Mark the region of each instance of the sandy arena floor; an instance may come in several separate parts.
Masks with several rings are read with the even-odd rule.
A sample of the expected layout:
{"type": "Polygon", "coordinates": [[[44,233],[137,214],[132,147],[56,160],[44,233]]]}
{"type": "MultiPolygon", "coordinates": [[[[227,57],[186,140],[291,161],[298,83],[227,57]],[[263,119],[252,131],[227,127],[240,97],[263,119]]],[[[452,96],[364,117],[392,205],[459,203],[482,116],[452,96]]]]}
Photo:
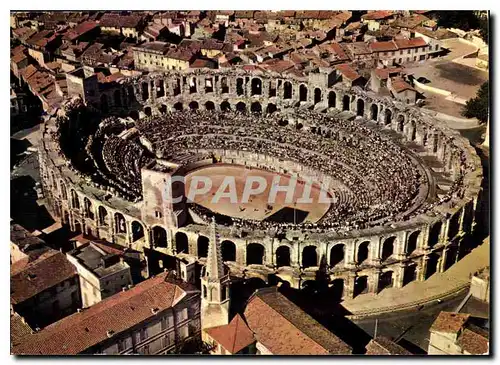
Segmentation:
{"type": "MultiPolygon", "coordinates": [[[[239,218],[246,219],[262,220],[272,215],[286,207],[303,211],[308,213],[304,220],[306,222],[316,222],[326,213],[331,203],[319,202],[320,192],[320,188],[318,184],[312,184],[310,196],[313,203],[299,203],[293,204],[303,195],[304,185],[298,181],[295,188],[292,203],[287,204],[286,200],[286,192],[277,192],[275,203],[268,203],[273,179],[276,175],[280,176],[279,186],[289,185],[290,176],[279,174],[264,170],[237,165],[223,164],[217,164],[217,165],[201,168],[190,173],[186,177],[186,194],[188,194],[189,187],[193,176],[205,176],[212,179],[212,187],[208,193],[201,195],[196,195],[194,201],[199,204],[215,212],[226,215],[239,218]],[[267,186],[264,192],[256,196],[252,195],[250,197],[248,203],[241,203],[244,187],[248,176],[259,176],[265,178],[267,182],[267,186]],[[217,202],[212,202],[212,200],[223,181],[226,176],[234,176],[236,185],[237,203],[231,202],[229,197],[223,197],[217,202]]],[[[258,186],[255,182],[253,187],[258,186]]],[[[202,183],[198,186],[201,188],[202,183]]],[[[229,191],[228,187],[225,192],[229,191]]]]}

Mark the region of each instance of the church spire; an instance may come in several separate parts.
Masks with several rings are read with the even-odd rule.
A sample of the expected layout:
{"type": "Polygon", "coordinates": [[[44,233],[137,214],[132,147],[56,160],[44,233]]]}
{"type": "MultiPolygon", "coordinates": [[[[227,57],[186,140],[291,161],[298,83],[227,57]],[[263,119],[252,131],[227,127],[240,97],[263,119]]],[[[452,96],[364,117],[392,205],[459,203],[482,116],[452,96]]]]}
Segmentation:
{"type": "Polygon", "coordinates": [[[210,279],[215,280],[219,280],[224,277],[224,269],[221,251],[220,246],[219,238],[216,231],[216,226],[215,217],[213,216],[210,228],[210,239],[207,258],[206,265],[206,276],[210,279]]]}

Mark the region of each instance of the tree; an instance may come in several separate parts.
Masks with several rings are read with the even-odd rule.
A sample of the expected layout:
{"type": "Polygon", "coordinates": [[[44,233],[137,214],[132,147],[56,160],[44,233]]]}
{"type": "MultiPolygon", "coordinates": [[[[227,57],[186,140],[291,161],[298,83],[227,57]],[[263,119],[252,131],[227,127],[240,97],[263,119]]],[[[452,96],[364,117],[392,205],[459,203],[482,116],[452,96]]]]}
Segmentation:
{"type": "Polygon", "coordinates": [[[462,115],[468,118],[476,118],[480,121],[484,123],[488,120],[489,112],[489,82],[487,81],[482,84],[475,97],[468,100],[462,111],[462,115]]]}
{"type": "Polygon", "coordinates": [[[457,28],[466,31],[473,29],[477,29],[479,26],[479,19],[473,11],[437,11],[438,25],[446,28],[457,28]]]}
{"type": "Polygon", "coordinates": [[[482,18],[479,20],[480,34],[481,37],[486,44],[487,42],[488,44],[489,26],[488,18],[482,18]]]}

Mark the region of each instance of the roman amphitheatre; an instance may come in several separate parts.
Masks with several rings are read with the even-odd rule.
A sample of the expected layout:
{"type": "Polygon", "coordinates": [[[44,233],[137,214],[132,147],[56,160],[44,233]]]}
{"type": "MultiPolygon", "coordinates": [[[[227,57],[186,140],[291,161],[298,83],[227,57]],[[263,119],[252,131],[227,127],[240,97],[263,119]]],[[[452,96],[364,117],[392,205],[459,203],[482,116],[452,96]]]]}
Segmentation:
{"type": "Polygon", "coordinates": [[[426,280],[435,273],[445,271],[466,254],[465,238],[474,231],[477,202],[481,197],[482,170],[479,157],[466,139],[437,121],[431,112],[396,102],[356,87],[350,88],[335,83],[335,71],[321,71],[304,76],[232,69],[228,70],[176,71],[131,77],[103,92],[94,103],[84,104],[80,98],[68,99],[44,124],[40,165],[43,187],[50,212],[74,230],[145,252],[151,265],[165,255],[205,262],[210,238],[209,222],[215,217],[223,258],[234,277],[257,278],[267,283],[272,278],[299,289],[314,281],[321,266],[338,298],[352,298],[363,293],[376,293],[388,287],[402,287],[413,281],[426,280]],[[229,202],[212,204],[211,200],[224,176],[234,176],[238,191],[248,176],[261,176],[268,182],[268,189],[243,204],[229,202]],[[191,202],[186,199],[186,184],[172,182],[176,176],[189,180],[201,175],[211,177],[214,183],[210,191],[191,202]],[[293,199],[289,202],[281,192],[272,205],[267,200],[269,186],[276,175],[284,185],[293,175],[299,183],[293,199]],[[305,181],[311,181],[312,204],[297,202],[305,187],[305,181]],[[331,203],[317,202],[321,186],[326,186],[331,203]],[[174,203],[165,198],[165,194],[185,197],[174,203]]]}

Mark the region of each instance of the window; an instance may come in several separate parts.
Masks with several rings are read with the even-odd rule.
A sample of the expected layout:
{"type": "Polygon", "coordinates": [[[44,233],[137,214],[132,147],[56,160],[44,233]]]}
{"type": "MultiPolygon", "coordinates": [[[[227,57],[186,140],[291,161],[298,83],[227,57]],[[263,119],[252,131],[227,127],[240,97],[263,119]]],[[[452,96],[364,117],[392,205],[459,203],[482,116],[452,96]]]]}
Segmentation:
{"type": "Polygon", "coordinates": [[[126,340],[124,339],[120,339],[122,340],[119,340],[117,344],[118,350],[118,352],[120,352],[124,351],[126,344],[126,340]]]}
{"type": "Polygon", "coordinates": [[[167,329],[167,321],[166,317],[163,317],[161,320],[161,331],[163,331],[167,329]]]}
{"type": "Polygon", "coordinates": [[[150,353],[149,345],[145,345],[143,348],[143,354],[147,355],[151,354],[150,353]]]}
{"type": "Polygon", "coordinates": [[[148,333],[147,335],[147,329],[141,329],[140,332],[140,340],[142,341],[146,340],[148,336],[147,337],[148,333]]]}
{"type": "Polygon", "coordinates": [[[435,45],[435,51],[437,51],[439,47],[439,45],[435,45]]]}
{"type": "Polygon", "coordinates": [[[403,50],[400,50],[400,55],[404,54],[403,53],[403,50]]]}

